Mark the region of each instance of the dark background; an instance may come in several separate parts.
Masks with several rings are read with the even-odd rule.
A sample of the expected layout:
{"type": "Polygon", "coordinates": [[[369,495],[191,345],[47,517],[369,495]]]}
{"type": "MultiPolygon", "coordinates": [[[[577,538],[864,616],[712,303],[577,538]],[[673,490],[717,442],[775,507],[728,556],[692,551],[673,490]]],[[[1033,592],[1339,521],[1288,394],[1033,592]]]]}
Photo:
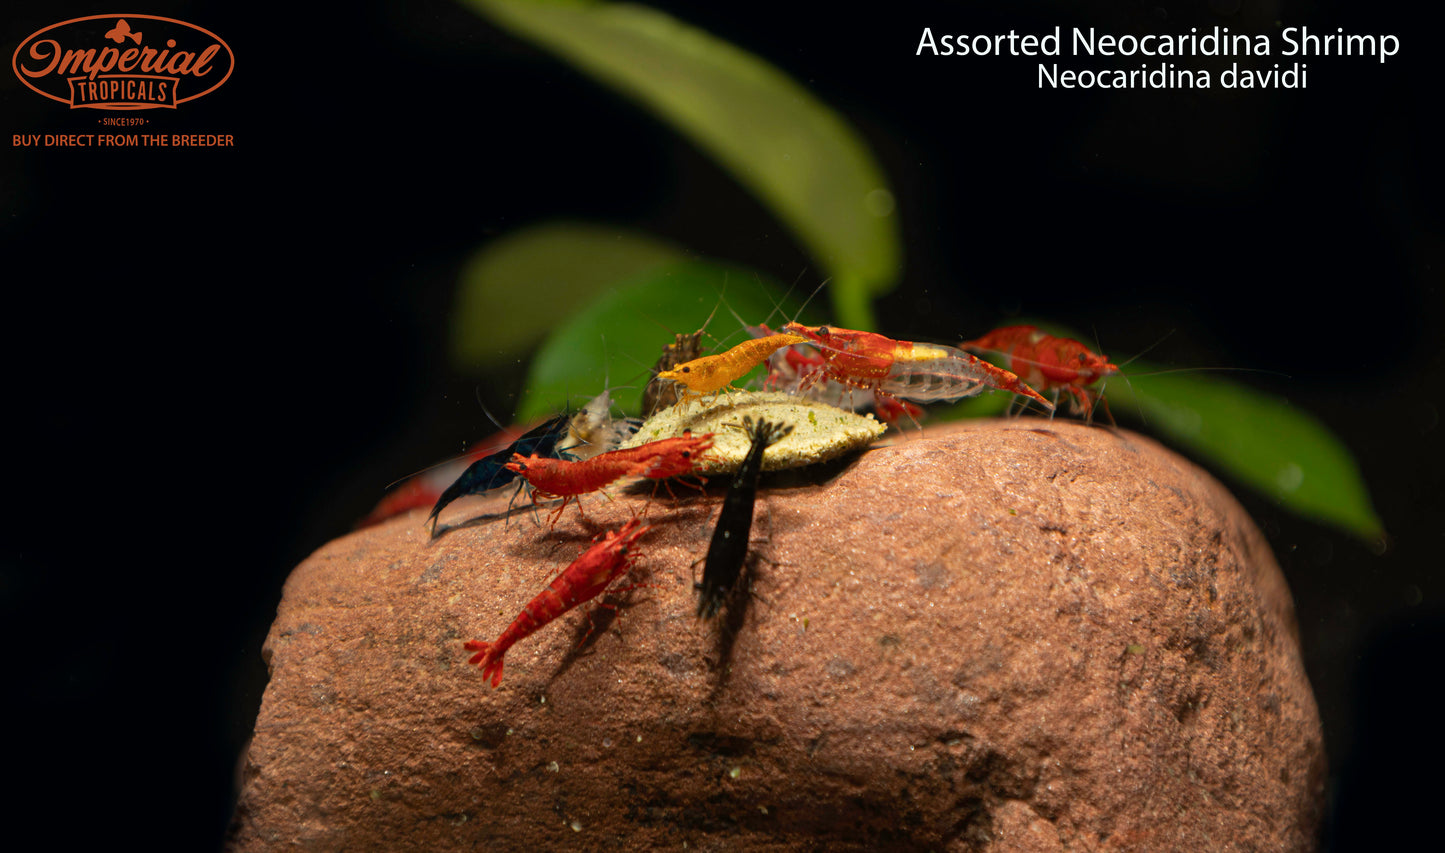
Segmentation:
{"type": "MultiPolygon", "coordinates": [[[[66,110],[4,77],[0,204],[10,471],[0,553],[0,623],[9,665],[6,732],[18,750],[6,806],[18,822],[58,826],[58,846],[135,836],[150,849],[206,849],[219,843],[233,800],[234,769],[265,687],[260,647],[290,568],[367,511],[387,484],[490,432],[475,397],[505,413],[521,376],[466,377],[446,363],[447,316],[460,262],[487,239],[536,222],[568,217],[634,227],[811,288],[824,276],[775,219],[708,159],[651,116],[451,1],[425,0],[278,13],[235,4],[155,2],[134,11],[176,17],[218,32],[237,54],[236,74],[221,90],[152,120],[151,132],[233,133],[234,150],[15,149],[12,133],[95,133],[95,112],[66,110]]],[[[1326,850],[1391,849],[1430,823],[1442,752],[1432,700],[1445,638],[1445,593],[1437,566],[1445,504],[1439,441],[1442,226],[1435,30],[1405,3],[1371,11],[1340,3],[988,4],[887,3],[861,15],[834,7],[779,18],[778,3],[656,4],[776,64],[849,119],[871,143],[897,193],[907,264],[902,286],[877,304],[883,333],[951,342],[1026,314],[1093,331],[1116,361],[1141,351],[1171,367],[1234,366],[1273,372],[1237,376],[1321,418],[1353,449],[1392,541],[1384,554],[1231,483],[1267,536],[1295,593],[1306,665],[1321,707],[1332,770],[1326,850]],[[914,57],[920,32],[993,33],[1091,25],[1113,32],[1182,32],[1193,26],[1271,33],[1274,23],[1400,36],[1404,52],[1383,66],[1367,58],[1310,58],[1309,89],[1204,95],[1177,91],[1040,91],[1032,59],[914,57]]],[[[5,55],[31,31],[102,6],[27,2],[4,17],[5,55]]]]}

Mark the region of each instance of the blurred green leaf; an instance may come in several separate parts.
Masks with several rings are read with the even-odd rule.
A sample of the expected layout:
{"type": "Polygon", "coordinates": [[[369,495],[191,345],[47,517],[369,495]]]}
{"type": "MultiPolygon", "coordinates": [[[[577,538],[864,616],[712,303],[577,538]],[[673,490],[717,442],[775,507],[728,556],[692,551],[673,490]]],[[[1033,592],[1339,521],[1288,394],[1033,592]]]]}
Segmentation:
{"type": "Polygon", "coordinates": [[[1013,396],[1006,392],[986,392],[975,396],[966,398],[945,406],[933,406],[929,408],[929,416],[943,422],[965,419],[1003,416],[1014,401],[1013,396]]]}
{"type": "Polygon", "coordinates": [[[452,312],[451,347],[454,364],[465,373],[516,359],[536,345],[551,328],[603,289],[645,271],[686,259],[686,253],[661,241],[619,229],[581,223],[548,223],[519,231],[492,241],[472,256],[461,272],[456,304],[452,312]]]}
{"type": "Polygon", "coordinates": [[[573,411],[610,385],[614,400],[622,410],[636,415],[652,366],[677,333],[691,333],[706,325],[705,349],[713,352],[741,342],[748,336],[734,313],[751,322],[766,322],[777,325],[793,317],[799,301],[773,282],[760,280],[753,272],[705,261],[681,261],[656,267],[618,283],[552,331],[531,364],[526,382],[527,393],[518,406],[517,419],[522,422],[561,411],[570,404],[573,411]]]}
{"type": "Polygon", "coordinates": [[[1337,525],[1373,543],[1384,535],[1383,523],[1374,511],[1357,465],[1345,445],[1313,416],[1294,408],[1286,401],[1222,379],[1201,374],[1148,375],[1152,368],[1133,362],[1128,383],[1116,379],[1108,384],[1108,400],[1116,414],[1132,408],[1142,413],[1146,426],[1175,440],[1298,514],[1337,525]]]}
{"type": "Polygon", "coordinates": [[[578,68],[642,104],[690,138],[776,213],[826,270],[839,323],[855,328],[875,328],[868,298],[893,288],[900,271],[900,250],[893,195],[864,142],[844,120],[781,71],[753,55],[656,10],[637,5],[586,0],[465,0],[468,4],[513,33],[544,46],[578,68]]]}

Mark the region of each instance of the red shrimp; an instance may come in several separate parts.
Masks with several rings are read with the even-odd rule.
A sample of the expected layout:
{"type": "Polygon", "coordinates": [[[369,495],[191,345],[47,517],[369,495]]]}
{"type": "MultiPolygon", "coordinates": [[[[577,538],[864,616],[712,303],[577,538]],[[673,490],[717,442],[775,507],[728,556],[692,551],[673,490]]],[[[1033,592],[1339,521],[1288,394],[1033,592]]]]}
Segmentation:
{"type": "Polygon", "coordinates": [[[905,399],[901,399],[881,389],[875,392],[874,409],[878,419],[886,424],[895,425],[899,419],[905,415],[917,424],[918,419],[923,413],[922,408],[905,399]]]}
{"type": "Polygon", "coordinates": [[[515,453],[506,468],[523,476],[532,487],[532,499],[561,497],[563,501],[551,518],[553,524],[573,498],[585,493],[599,490],[625,476],[642,476],[652,479],[663,479],[690,473],[700,455],[712,447],[713,433],[693,436],[689,433],[683,436],[645,443],[636,447],[611,451],[583,461],[570,461],[534,455],[527,457],[515,453]]]}
{"type": "Polygon", "coordinates": [[[491,643],[473,640],[463,644],[466,651],[476,652],[467,662],[481,667],[483,680],[490,678],[493,687],[497,687],[502,679],[504,654],[510,647],[576,606],[596,597],[629,568],[638,555],[632,550],[639,538],[650,530],[653,526],[642,526],[636,517],[616,531],[599,535],[592,545],[552,580],[548,587],[531,600],[497,640],[491,643]]]}
{"type": "Polygon", "coordinates": [[[925,402],[960,399],[989,387],[1029,396],[1052,410],[1052,404],[1023,382],[1014,373],[995,366],[953,347],[895,340],[878,334],[826,326],[809,327],[793,322],[784,326],[784,331],[807,337],[819,350],[827,377],[850,387],[874,390],[878,394],[925,402]]]}
{"type": "Polygon", "coordinates": [[[651,456],[648,467],[640,473],[646,478],[659,480],[691,474],[699,458],[713,447],[713,433],[706,433],[694,437],[689,430],[683,436],[653,441],[621,452],[651,456]]]}
{"type": "MultiPolygon", "coordinates": [[[[796,388],[816,382],[819,377],[811,376],[816,373],[823,377],[826,369],[823,356],[815,353],[806,354],[790,347],[782,352],[784,368],[773,370],[769,378],[775,384],[781,385],[789,383],[784,377],[790,375],[796,377],[791,384],[796,388]]],[[[896,380],[891,378],[874,390],[873,408],[877,418],[887,424],[896,424],[899,419],[906,416],[915,422],[924,413],[922,408],[900,397],[907,396],[906,389],[901,389],[906,393],[898,393],[896,380]]],[[[846,396],[847,389],[835,383],[830,383],[833,389],[842,388],[844,393],[835,396],[846,396]]]]}
{"type": "Polygon", "coordinates": [[[765,383],[765,387],[785,387],[796,391],[807,385],[815,384],[816,380],[821,377],[825,368],[823,357],[812,351],[804,352],[793,346],[789,346],[774,354],[770,359],[769,375],[765,383]]]}
{"type": "Polygon", "coordinates": [[[1091,420],[1095,403],[1102,398],[1102,391],[1086,387],[1119,372],[1119,367],[1109,362],[1107,356],[1094,353],[1077,340],[1050,335],[1033,326],[1021,325],[996,329],[977,339],[962,343],[964,348],[976,351],[994,351],[1009,358],[1009,368],[1026,377],[1028,381],[1045,390],[1054,390],[1056,400],[1059,391],[1066,391],[1074,398],[1076,411],[1091,420]]]}

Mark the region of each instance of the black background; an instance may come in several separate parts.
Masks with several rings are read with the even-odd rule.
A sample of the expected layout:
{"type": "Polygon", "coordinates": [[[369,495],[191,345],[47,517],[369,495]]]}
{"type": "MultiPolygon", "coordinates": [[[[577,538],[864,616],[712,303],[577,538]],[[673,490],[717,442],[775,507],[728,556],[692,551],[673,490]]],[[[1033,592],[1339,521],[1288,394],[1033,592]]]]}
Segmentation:
{"type": "MultiPolygon", "coordinates": [[[[521,376],[464,377],[446,363],[447,314],[460,262],[490,237],[559,217],[645,229],[709,256],[745,263],[781,281],[816,284],[823,275],[774,218],[706,157],[648,114],[451,1],[429,0],[279,12],[235,4],[157,2],[132,11],[182,18],[222,35],[238,57],[234,78],[214,94],[152,119],[151,132],[234,134],[232,150],[16,149],[12,133],[96,133],[96,113],[68,110],[10,81],[0,84],[5,149],[0,158],[0,239],[7,276],[4,338],[10,459],[0,577],[10,738],[18,751],[7,812],[58,828],[57,845],[135,836],[150,849],[206,849],[219,843],[233,800],[234,769],[265,687],[260,647],[290,568],[371,508],[386,484],[490,432],[474,396],[505,412],[521,376]]],[[[1116,361],[1143,350],[1171,367],[1232,366],[1279,372],[1241,376],[1324,420],[1355,453],[1392,542],[1384,554],[1234,486],[1270,541],[1296,597],[1306,664],[1321,707],[1332,768],[1326,849],[1389,849],[1429,823],[1442,751],[1432,702],[1445,626],[1438,553],[1443,511],[1439,427],[1442,237],[1437,32],[1405,3],[1368,10],[1342,4],[1169,3],[977,5],[896,2],[856,12],[833,7],[781,16],[777,3],[661,4],[663,8],[778,65],[862,130],[894,184],[908,264],[901,287],[876,305],[885,334],[950,342],[1026,314],[1093,330],[1116,361]],[[1176,91],[1040,90],[1033,59],[915,57],[920,32],[995,33],[1090,25],[1113,32],[1182,32],[1193,26],[1268,33],[1276,17],[1285,24],[1400,36],[1404,52],[1383,66],[1367,58],[1311,58],[1308,89],[1208,95],[1176,91]]],[[[4,19],[5,55],[30,32],[69,17],[108,11],[94,4],[26,3],[4,19]]]]}

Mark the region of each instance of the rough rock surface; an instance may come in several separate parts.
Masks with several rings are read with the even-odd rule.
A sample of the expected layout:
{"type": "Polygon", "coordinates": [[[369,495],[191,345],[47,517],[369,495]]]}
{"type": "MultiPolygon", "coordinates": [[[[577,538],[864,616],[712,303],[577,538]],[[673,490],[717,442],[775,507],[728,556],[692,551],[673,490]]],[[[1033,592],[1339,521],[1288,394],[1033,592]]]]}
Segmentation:
{"type": "Polygon", "coordinates": [[[1260,533],[1223,488],[1195,466],[1137,434],[1029,419],[932,427],[820,470],[765,476],[755,521],[751,596],[739,596],[719,623],[697,622],[691,564],[706,551],[722,488],[653,501],[636,575],[651,585],[610,596],[618,608],[573,611],[510,649],[501,686],[493,690],[465,660],[464,639],[492,639],[596,535],[642,510],[647,494],[587,500],[585,521],[571,506],[550,535],[527,517],[457,529],[429,542],[420,511],[327,544],[293,572],[264,650],[272,672],[250,748],[230,843],[232,850],[648,850],[652,849],[1054,851],[1153,850],[1306,851],[1315,847],[1325,769],[1318,713],[1299,658],[1291,597],[1260,533]]]}

